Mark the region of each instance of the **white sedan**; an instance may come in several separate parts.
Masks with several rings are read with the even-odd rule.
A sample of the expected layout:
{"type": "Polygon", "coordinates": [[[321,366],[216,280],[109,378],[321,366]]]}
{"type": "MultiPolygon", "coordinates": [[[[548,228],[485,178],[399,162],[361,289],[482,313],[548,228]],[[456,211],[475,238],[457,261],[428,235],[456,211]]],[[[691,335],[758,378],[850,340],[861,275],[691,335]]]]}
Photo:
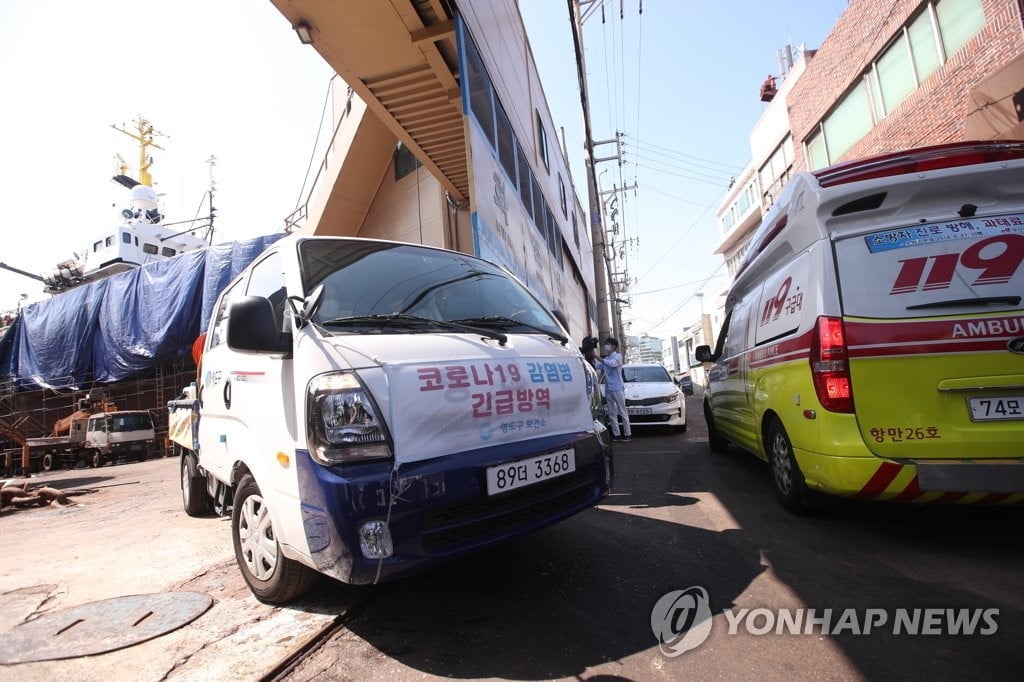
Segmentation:
{"type": "Polygon", "coordinates": [[[686,411],[684,394],[672,379],[665,367],[657,364],[627,364],[622,367],[624,382],[625,402],[631,425],[672,427],[681,432],[686,430],[686,411]]]}

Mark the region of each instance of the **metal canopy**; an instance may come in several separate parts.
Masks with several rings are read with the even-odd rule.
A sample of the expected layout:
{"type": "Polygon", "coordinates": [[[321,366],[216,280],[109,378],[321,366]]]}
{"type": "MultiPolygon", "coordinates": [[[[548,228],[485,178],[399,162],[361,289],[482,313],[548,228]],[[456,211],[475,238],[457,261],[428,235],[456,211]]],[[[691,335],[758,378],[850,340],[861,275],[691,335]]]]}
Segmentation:
{"type": "Polygon", "coordinates": [[[442,0],[374,0],[370,2],[323,2],[319,0],[271,0],[293,27],[308,27],[312,46],[367,104],[370,110],[402,141],[457,200],[465,201],[469,194],[468,164],[458,77],[458,60],[453,18],[442,0]]]}

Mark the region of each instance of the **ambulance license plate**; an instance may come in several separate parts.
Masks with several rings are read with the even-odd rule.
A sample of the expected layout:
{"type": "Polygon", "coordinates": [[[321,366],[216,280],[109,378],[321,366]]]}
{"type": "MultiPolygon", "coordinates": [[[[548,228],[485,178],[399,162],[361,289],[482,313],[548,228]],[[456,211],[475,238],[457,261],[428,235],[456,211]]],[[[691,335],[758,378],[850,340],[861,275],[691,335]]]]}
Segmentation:
{"type": "Polygon", "coordinates": [[[1012,396],[1008,397],[988,398],[968,398],[972,421],[1007,420],[1024,419],[1024,396],[1012,396]]]}
{"type": "Polygon", "coordinates": [[[487,468],[486,471],[488,495],[493,495],[561,476],[575,471],[575,453],[573,449],[566,449],[539,456],[487,468]]]}

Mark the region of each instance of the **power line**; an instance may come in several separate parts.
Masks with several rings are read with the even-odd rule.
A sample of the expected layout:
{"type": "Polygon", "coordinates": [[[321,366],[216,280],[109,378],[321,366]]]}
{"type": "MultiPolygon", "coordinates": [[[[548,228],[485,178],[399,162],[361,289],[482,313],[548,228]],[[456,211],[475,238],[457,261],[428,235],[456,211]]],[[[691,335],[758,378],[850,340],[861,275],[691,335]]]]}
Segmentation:
{"type": "Polygon", "coordinates": [[[668,171],[658,168],[642,164],[636,163],[637,167],[659,172],[664,174],[713,185],[724,188],[727,187],[728,183],[724,181],[713,181],[696,177],[690,175],[668,171]]]}
{"type": "MultiPolygon", "coordinates": [[[[731,177],[735,176],[736,172],[728,168],[722,168],[686,160],[677,157],[663,152],[637,145],[634,152],[630,151],[640,157],[647,158],[668,165],[698,168],[705,171],[731,177]]],[[[628,148],[630,145],[623,145],[628,148]]]]}
{"type": "MultiPolygon", "coordinates": [[[[701,279],[689,282],[653,290],[641,292],[630,292],[630,296],[639,296],[662,292],[694,285],[699,284],[706,283],[708,279],[701,279]]],[[[721,275],[717,275],[714,277],[723,276],[721,275]]]]}
{"type": "Polygon", "coordinates": [[[724,174],[719,171],[712,171],[713,174],[703,172],[686,167],[679,166],[668,163],[659,159],[648,157],[641,154],[634,154],[637,161],[645,161],[698,176],[719,181],[728,182],[736,176],[724,174]]]}
{"type": "Polygon", "coordinates": [[[626,137],[633,140],[639,147],[646,147],[664,152],[670,154],[707,163],[714,165],[718,165],[738,172],[743,170],[743,167],[733,165],[684,153],[676,150],[651,143],[626,135],[626,137]]]}

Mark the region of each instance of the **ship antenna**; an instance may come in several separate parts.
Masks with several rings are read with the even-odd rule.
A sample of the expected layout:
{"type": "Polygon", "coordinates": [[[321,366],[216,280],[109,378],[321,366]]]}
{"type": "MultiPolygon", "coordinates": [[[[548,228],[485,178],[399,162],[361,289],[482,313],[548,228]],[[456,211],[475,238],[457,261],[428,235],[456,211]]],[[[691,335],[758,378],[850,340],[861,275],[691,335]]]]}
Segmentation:
{"type": "Polygon", "coordinates": [[[214,197],[216,186],[214,175],[214,168],[216,165],[216,158],[212,153],[206,162],[209,166],[209,188],[208,192],[209,204],[209,220],[206,234],[204,238],[207,243],[212,245],[214,229],[215,208],[214,203],[214,197]]]}
{"type": "Polygon", "coordinates": [[[133,121],[135,125],[135,132],[112,124],[111,127],[131,137],[139,142],[139,183],[146,186],[153,187],[152,177],[148,169],[152,166],[153,160],[149,153],[150,146],[162,150],[164,149],[153,141],[154,136],[168,137],[162,133],[155,130],[151,123],[140,115],[133,121]]]}

